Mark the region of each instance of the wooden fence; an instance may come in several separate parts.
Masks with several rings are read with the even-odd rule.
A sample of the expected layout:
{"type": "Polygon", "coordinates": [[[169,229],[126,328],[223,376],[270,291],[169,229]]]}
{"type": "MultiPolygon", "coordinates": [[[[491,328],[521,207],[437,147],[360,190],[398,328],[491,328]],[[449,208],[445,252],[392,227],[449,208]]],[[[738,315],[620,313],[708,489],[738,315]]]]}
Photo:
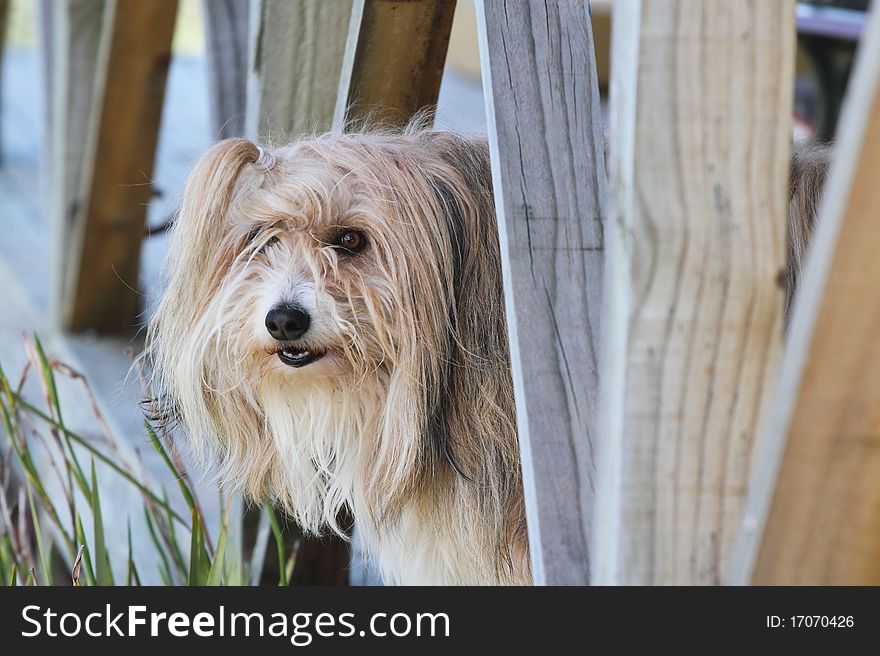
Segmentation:
{"type": "MultiPolygon", "coordinates": [[[[783,353],[782,296],[794,68],[795,0],[752,3],[711,0],[619,0],[615,5],[606,169],[604,131],[588,2],[476,0],[476,10],[502,256],[533,571],[536,584],[880,583],[880,351],[874,330],[880,331],[880,230],[872,219],[880,212],[880,10],[870,20],[842,125],[829,187],[783,353]]],[[[52,7],[52,203],[57,325],[66,330],[126,334],[137,325],[138,293],[120,280],[135,279],[150,189],[151,176],[177,4],[176,0],[63,0],[52,7]]],[[[436,102],[455,6],[454,0],[211,0],[205,3],[214,123],[217,135],[293,136],[316,129],[343,128],[371,116],[397,124],[436,102]]]]}

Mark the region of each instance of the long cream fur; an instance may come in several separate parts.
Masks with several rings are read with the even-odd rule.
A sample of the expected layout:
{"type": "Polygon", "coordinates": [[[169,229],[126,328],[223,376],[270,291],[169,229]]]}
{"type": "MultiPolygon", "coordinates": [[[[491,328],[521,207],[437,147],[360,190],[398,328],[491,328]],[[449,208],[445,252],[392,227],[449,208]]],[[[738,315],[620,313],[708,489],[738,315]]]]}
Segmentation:
{"type": "Polygon", "coordinates": [[[257,498],[273,497],[306,531],[341,530],[335,520],[344,507],[351,511],[387,582],[410,584],[525,584],[531,581],[502,292],[500,263],[486,142],[441,132],[413,131],[400,135],[325,135],[273,150],[274,166],[255,165],[260,153],[253,143],[240,139],[221,141],[200,159],[190,177],[171,238],[167,289],[149,327],[147,353],[164,412],[180,415],[196,454],[217,460],[220,480],[257,498]],[[278,359],[278,345],[263,325],[267,313],[275,304],[293,300],[307,308],[313,322],[296,346],[326,353],[320,361],[293,369],[278,359]],[[367,239],[363,252],[342,254],[332,240],[343,229],[358,229],[367,239]]]}

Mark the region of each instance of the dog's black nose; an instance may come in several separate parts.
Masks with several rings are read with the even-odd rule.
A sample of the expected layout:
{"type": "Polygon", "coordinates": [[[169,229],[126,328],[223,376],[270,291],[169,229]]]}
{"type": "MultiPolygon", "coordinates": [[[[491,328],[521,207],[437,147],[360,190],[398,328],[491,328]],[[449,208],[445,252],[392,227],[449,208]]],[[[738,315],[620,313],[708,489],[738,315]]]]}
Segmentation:
{"type": "Polygon", "coordinates": [[[290,341],[298,339],[308,330],[310,323],[310,316],[299,307],[291,305],[281,305],[271,309],[266,316],[265,323],[267,330],[274,339],[281,341],[290,341]]]}

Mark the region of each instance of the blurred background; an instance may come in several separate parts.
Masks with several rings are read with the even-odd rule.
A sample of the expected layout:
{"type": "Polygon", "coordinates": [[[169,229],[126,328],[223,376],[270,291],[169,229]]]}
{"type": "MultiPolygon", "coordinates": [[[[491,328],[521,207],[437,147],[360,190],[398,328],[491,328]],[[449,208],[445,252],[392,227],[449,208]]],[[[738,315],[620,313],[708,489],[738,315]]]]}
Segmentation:
{"type": "MultiPolygon", "coordinates": [[[[176,473],[167,469],[144,435],[140,403],[144,392],[131,370],[132,356],[139,351],[142,329],[161,290],[161,269],[166,247],[165,227],[172,221],[186,175],[197,157],[219,138],[244,133],[284,140],[285,130],[271,125],[272,112],[263,109],[249,128],[243,94],[226,87],[228,68],[253,66],[253,34],[268,34],[266,11],[284,9],[279,0],[180,0],[175,9],[170,55],[157,56],[151,65],[167,66],[167,85],[146,89],[147,100],[159,98],[161,119],[156,125],[155,160],[147,148],[145,163],[117,184],[141,188],[137,208],[123,210],[139,221],[145,211],[144,230],[136,235],[141,254],[130,257],[131,268],[91,266],[94,275],[135,291],[133,319],[89,325],[64,309],[64,261],[82,245],[67,223],[84,211],[76,195],[62,190],[73,174],[77,190],[89,186],[77,178],[80,169],[99,163],[90,190],[100,189],[102,174],[111,179],[116,163],[112,150],[140,143],[138,125],[128,127],[129,142],[118,144],[89,136],[103,89],[78,95],[76,70],[84,50],[107,52],[100,29],[103,0],[0,0],[0,254],[0,363],[11,385],[46,396],[46,379],[32,374],[42,364],[31,334],[43,336],[49,360],[88,379],[88,395],[75,375],[57,383],[65,398],[65,424],[86,439],[107,446],[110,433],[117,438],[115,459],[135,463],[156,489],[174,488],[176,473]],[[223,41],[226,29],[246,37],[223,41]],[[93,100],[81,122],[83,97],[93,100]],[[59,47],[76,47],[69,61],[59,47]],[[76,140],[91,146],[68,150],[76,140]],[[58,125],[73,131],[59,138],[58,125]],[[19,375],[30,367],[31,377],[19,375]]],[[[820,0],[798,3],[798,43],[794,139],[829,140],[834,133],[855,50],[864,25],[868,0],[820,0]]],[[[436,112],[437,127],[468,132],[486,131],[474,8],[470,0],[460,0],[456,5],[436,112]]],[[[99,465],[97,479],[104,491],[104,512],[121,520],[104,526],[118,577],[126,573],[131,538],[149,552],[162,551],[141,521],[131,528],[121,519],[140,511],[144,495],[99,465]]],[[[604,97],[608,86],[613,0],[592,0],[598,74],[604,97]]],[[[322,583],[338,565],[322,547],[310,552],[299,546],[301,581],[322,583]]],[[[224,505],[209,484],[192,482],[193,490],[201,489],[204,522],[215,527],[224,505]]],[[[236,530],[263,536],[252,549],[265,552],[270,520],[264,513],[236,530]]],[[[8,448],[0,455],[1,485],[10,492],[15,474],[8,448]]],[[[11,493],[7,517],[23,516],[26,504],[22,496],[11,493]]],[[[353,583],[375,581],[375,575],[362,563],[351,569],[353,583]]],[[[134,66],[131,74],[151,83],[164,83],[164,72],[140,71],[134,66]]],[[[271,580],[291,562],[289,554],[266,566],[271,580]]],[[[46,495],[59,498],[75,494],[62,484],[47,485],[46,495]]],[[[132,49],[151,24],[129,26],[132,49]]],[[[114,87],[120,107],[130,100],[120,88],[114,87]]],[[[53,466],[49,455],[35,464],[37,470],[53,466]]],[[[277,80],[261,79],[263,97],[277,80]]],[[[176,583],[182,574],[169,568],[168,577],[176,583]]],[[[351,5],[349,0],[327,0],[327,4],[351,5]]],[[[218,538],[216,529],[207,530],[209,542],[218,538]]],[[[253,92],[250,69],[246,93],[253,92]]],[[[160,579],[144,572],[146,583],[160,579]]],[[[186,511],[183,500],[170,505],[186,511]]],[[[149,120],[144,120],[143,133],[149,135],[149,120]]],[[[335,95],[335,80],[326,84],[335,95]]]]}

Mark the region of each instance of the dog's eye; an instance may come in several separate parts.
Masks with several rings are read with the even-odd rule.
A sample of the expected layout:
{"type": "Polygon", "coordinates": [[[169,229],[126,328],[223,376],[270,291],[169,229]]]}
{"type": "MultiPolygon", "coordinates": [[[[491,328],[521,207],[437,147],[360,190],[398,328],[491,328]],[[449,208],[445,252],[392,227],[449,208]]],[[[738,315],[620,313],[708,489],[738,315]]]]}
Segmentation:
{"type": "Polygon", "coordinates": [[[263,253],[270,247],[279,242],[279,238],[277,236],[273,236],[266,240],[264,234],[264,229],[257,227],[251,230],[248,234],[245,241],[245,245],[249,247],[257,246],[257,253],[263,253]]]}
{"type": "Polygon", "coordinates": [[[352,228],[347,228],[340,231],[337,235],[332,246],[342,251],[351,254],[361,252],[366,245],[366,236],[361,232],[352,228]]]}
{"type": "Polygon", "coordinates": [[[256,253],[263,253],[271,246],[279,242],[279,238],[276,236],[272,236],[267,240],[263,241],[264,238],[261,238],[261,229],[254,229],[247,235],[246,244],[250,246],[253,245],[258,245],[256,253]]]}
{"type": "Polygon", "coordinates": [[[275,244],[279,243],[279,238],[276,236],[272,236],[260,247],[258,252],[262,253],[275,244]]]}

